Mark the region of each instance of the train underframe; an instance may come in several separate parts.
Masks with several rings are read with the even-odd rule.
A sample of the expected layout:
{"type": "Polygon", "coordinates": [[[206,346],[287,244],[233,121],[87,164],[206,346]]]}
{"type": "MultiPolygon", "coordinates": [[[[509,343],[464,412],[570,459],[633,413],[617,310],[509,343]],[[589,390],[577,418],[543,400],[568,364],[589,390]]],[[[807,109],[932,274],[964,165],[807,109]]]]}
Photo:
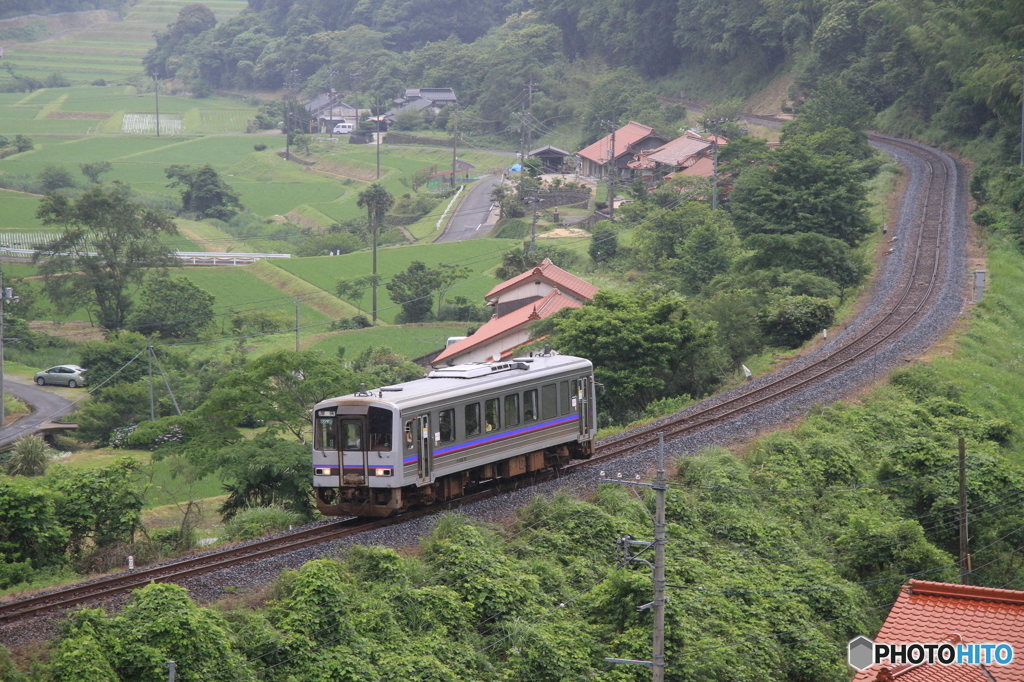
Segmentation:
{"type": "Polygon", "coordinates": [[[536,472],[563,467],[572,459],[587,459],[593,455],[592,441],[564,444],[437,477],[433,483],[421,486],[411,485],[400,488],[374,488],[363,485],[362,475],[355,475],[356,480],[344,480],[343,483],[354,483],[340,488],[315,488],[316,505],[321,513],[332,516],[344,515],[381,518],[455,499],[485,484],[498,480],[509,480],[536,472]]]}

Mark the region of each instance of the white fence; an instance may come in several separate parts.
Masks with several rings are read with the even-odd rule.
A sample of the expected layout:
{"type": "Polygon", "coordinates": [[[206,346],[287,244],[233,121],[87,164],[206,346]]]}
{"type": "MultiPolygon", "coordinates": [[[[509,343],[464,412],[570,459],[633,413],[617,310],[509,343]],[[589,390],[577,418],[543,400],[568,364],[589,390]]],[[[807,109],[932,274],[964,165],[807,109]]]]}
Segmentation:
{"type": "MultiPolygon", "coordinates": [[[[226,265],[248,265],[262,259],[275,258],[291,258],[290,254],[268,253],[254,253],[174,252],[175,256],[185,265],[194,265],[198,266],[207,265],[217,266],[226,265]]],[[[4,256],[29,259],[36,253],[36,249],[14,248],[0,245],[0,257],[4,256]]],[[[94,252],[87,255],[96,255],[94,252]]]]}

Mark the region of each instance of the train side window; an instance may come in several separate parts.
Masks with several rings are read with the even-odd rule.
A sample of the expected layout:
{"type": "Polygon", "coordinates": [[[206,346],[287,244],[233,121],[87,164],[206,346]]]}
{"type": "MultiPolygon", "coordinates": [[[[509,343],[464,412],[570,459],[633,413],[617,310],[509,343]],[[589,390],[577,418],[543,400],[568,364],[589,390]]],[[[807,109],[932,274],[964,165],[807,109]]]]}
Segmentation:
{"type": "Polygon", "coordinates": [[[439,411],[438,424],[441,442],[451,442],[455,440],[455,409],[452,408],[439,411]]]}
{"type": "Polygon", "coordinates": [[[536,421],[538,418],[538,392],[535,388],[524,392],[524,422],[528,423],[536,421]]]}
{"type": "Polygon", "coordinates": [[[560,414],[565,415],[569,413],[570,409],[570,390],[568,381],[563,381],[559,383],[560,405],[560,414]]]}
{"type": "Polygon", "coordinates": [[[414,433],[413,422],[414,421],[410,420],[405,423],[404,434],[407,449],[413,449],[415,445],[414,440],[414,433]]]}
{"type": "Polygon", "coordinates": [[[506,427],[511,427],[519,424],[519,394],[505,395],[504,402],[504,414],[506,427]]]}
{"type": "Polygon", "coordinates": [[[499,398],[485,400],[485,431],[488,432],[499,430],[501,428],[500,421],[500,400],[499,398]]]}
{"type": "Polygon", "coordinates": [[[541,407],[543,419],[550,419],[557,416],[557,391],[556,384],[550,384],[541,387],[541,407]]]}
{"type": "Polygon", "coordinates": [[[337,450],[337,439],[336,420],[334,416],[322,416],[317,418],[316,449],[323,450],[337,450]]]}
{"type": "Polygon", "coordinates": [[[570,396],[570,403],[573,412],[576,412],[576,405],[572,401],[576,399],[578,395],[578,381],[574,379],[569,383],[571,383],[570,396]]]}
{"type": "Polygon", "coordinates": [[[480,408],[480,403],[473,403],[465,406],[465,424],[466,438],[479,435],[481,431],[480,408]]]}
{"type": "Polygon", "coordinates": [[[391,451],[392,447],[392,434],[393,414],[391,410],[371,406],[368,411],[369,431],[369,449],[377,451],[391,451]]]}

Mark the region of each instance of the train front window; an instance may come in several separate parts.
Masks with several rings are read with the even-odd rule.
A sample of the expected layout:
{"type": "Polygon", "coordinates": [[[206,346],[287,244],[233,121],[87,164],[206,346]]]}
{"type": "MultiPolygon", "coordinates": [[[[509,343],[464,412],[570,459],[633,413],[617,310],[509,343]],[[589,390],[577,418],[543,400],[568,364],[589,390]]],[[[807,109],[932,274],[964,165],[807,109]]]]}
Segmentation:
{"type": "Polygon", "coordinates": [[[370,444],[369,449],[376,451],[391,451],[392,445],[393,414],[391,410],[371,406],[368,411],[370,444]]]}
{"type": "Polygon", "coordinates": [[[542,418],[547,419],[554,418],[557,414],[557,392],[555,384],[550,384],[541,387],[541,394],[542,418]]]}
{"type": "Polygon", "coordinates": [[[341,424],[341,431],[342,449],[346,451],[361,451],[363,447],[362,423],[359,421],[342,419],[341,424]]]}
{"type": "Polygon", "coordinates": [[[506,427],[510,427],[518,425],[519,421],[519,394],[506,395],[504,401],[505,421],[506,427]]]}
{"type": "Polygon", "coordinates": [[[438,426],[440,437],[440,441],[445,443],[455,441],[455,411],[452,407],[451,409],[441,410],[438,415],[438,426]]]}
{"type": "Polygon", "coordinates": [[[524,422],[528,423],[536,421],[538,417],[538,393],[536,389],[532,389],[524,392],[524,422]]]}
{"type": "Polygon", "coordinates": [[[485,400],[485,431],[490,432],[500,429],[500,400],[499,398],[485,400]]]}
{"type": "Polygon", "coordinates": [[[336,420],[334,416],[318,416],[317,421],[315,439],[315,448],[319,450],[337,450],[337,437],[336,420]]]}
{"type": "Polygon", "coordinates": [[[464,410],[465,416],[465,428],[466,438],[479,435],[481,430],[480,415],[480,403],[473,403],[465,406],[464,410]]]}

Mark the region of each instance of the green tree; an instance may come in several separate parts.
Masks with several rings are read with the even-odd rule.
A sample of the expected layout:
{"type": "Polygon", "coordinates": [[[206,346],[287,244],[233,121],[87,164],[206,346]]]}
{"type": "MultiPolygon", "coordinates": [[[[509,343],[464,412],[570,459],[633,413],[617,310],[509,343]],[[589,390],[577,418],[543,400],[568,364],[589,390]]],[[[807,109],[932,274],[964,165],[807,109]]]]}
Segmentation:
{"type": "Polygon", "coordinates": [[[309,473],[309,446],[296,441],[279,438],[276,434],[264,432],[250,439],[244,439],[229,445],[218,452],[214,461],[220,476],[225,480],[224,488],[229,497],[218,510],[226,522],[247,507],[262,507],[278,505],[306,519],[311,518],[313,510],[311,479],[309,473]]]}
{"type": "Polygon", "coordinates": [[[318,351],[277,351],[263,356],[246,364],[244,368],[231,371],[219,381],[209,398],[199,410],[201,416],[233,426],[247,417],[265,421],[272,433],[281,430],[289,431],[300,443],[305,443],[312,417],[311,410],[316,403],[327,398],[352,392],[358,387],[361,377],[341,367],[335,360],[318,351]]]}
{"type": "Polygon", "coordinates": [[[62,564],[64,560],[64,554],[70,534],[56,514],[55,493],[39,484],[37,479],[16,478],[0,476],[0,562],[7,563],[29,562],[35,568],[62,564]]]}
{"type": "Polygon", "coordinates": [[[835,316],[835,307],[827,300],[804,296],[788,296],[761,310],[758,317],[758,321],[769,344],[787,348],[795,348],[832,324],[835,316]]]}
{"type": "Polygon", "coordinates": [[[433,306],[433,295],[438,286],[438,270],[427,267],[422,261],[414,260],[406,270],[397,274],[385,285],[392,299],[402,307],[402,321],[406,323],[423,322],[428,318],[433,306]]]}
{"type": "Polygon", "coordinates": [[[830,279],[840,285],[842,290],[860,283],[867,272],[865,265],[847,244],[837,239],[814,233],[797,233],[792,235],[758,234],[752,235],[744,241],[744,246],[753,250],[753,254],[746,259],[743,265],[744,269],[764,269],[779,268],[789,270],[802,270],[830,279]]]}
{"type": "Polygon", "coordinates": [[[76,555],[84,551],[87,541],[99,549],[115,543],[130,544],[141,527],[141,511],[145,503],[145,491],[140,485],[137,477],[142,465],[134,458],[122,457],[109,466],[89,469],[74,469],[64,466],[56,466],[50,477],[50,486],[56,493],[55,510],[63,526],[69,530],[71,552],[76,555]]]}
{"type": "Polygon", "coordinates": [[[99,324],[109,330],[124,329],[131,309],[134,289],[141,284],[146,270],[179,264],[161,238],[178,234],[174,222],[161,212],[140,206],[132,201],[130,190],[122,185],[107,190],[97,186],[73,200],[59,194],[48,194],[40,203],[37,214],[44,224],[60,226],[63,232],[34,254],[34,262],[40,263],[39,272],[44,278],[44,289],[51,301],[80,300],[84,292],[90,292],[90,305],[95,307],[99,324]]]}
{"type": "Polygon", "coordinates": [[[32,138],[19,134],[15,136],[14,144],[19,153],[31,150],[34,148],[34,142],[32,138]]]}
{"type": "Polygon", "coordinates": [[[591,241],[588,252],[591,258],[595,263],[602,264],[614,259],[618,251],[618,240],[617,233],[611,225],[610,221],[600,221],[595,227],[591,237],[591,241]]]}
{"type": "Polygon", "coordinates": [[[129,324],[130,329],[149,336],[158,335],[162,338],[193,338],[209,326],[213,319],[214,296],[183,277],[156,276],[148,279],[141,290],[138,303],[132,312],[129,324]]]}
{"type": "Polygon", "coordinates": [[[139,333],[123,331],[110,334],[107,341],[87,341],[79,346],[79,357],[82,365],[89,371],[90,384],[95,391],[100,385],[111,386],[121,383],[132,383],[144,377],[146,373],[146,362],[130,362],[135,358],[140,357],[148,344],[147,339],[139,333]]]}
{"type": "Polygon", "coordinates": [[[371,284],[372,294],[372,319],[375,324],[377,320],[377,247],[379,235],[384,216],[394,204],[394,198],[381,183],[375,182],[370,185],[358,195],[357,206],[367,210],[367,224],[372,236],[372,275],[374,279],[371,284]]]}
{"type": "Polygon", "coordinates": [[[79,167],[81,171],[93,184],[100,184],[100,175],[110,172],[113,168],[111,162],[107,161],[95,161],[79,163],[79,167]]]}
{"type": "Polygon", "coordinates": [[[49,164],[40,171],[37,176],[37,180],[42,187],[46,192],[50,192],[64,188],[71,188],[75,186],[75,182],[71,172],[61,165],[49,164]]]}
{"type": "Polygon", "coordinates": [[[379,278],[372,275],[358,278],[339,280],[336,285],[336,292],[338,297],[352,302],[356,305],[358,312],[362,313],[361,306],[362,300],[367,289],[374,285],[375,280],[379,282],[379,278]]]}
{"type": "Polygon", "coordinates": [[[581,308],[560,313],[553,322],[557,333],[552,344],[561,352],[587,358],[594,362],[596,379],[606,387],[601,401],[603,410],[619,422],[640,415],[651,400],[680,394],[701,395],[708,387],[707,379],[695,367],[700,357],[712,347],[713,330],[691,321],[689,311],[677,297],[665,296],[659,298],[600,292],[581,308]]]}
{"type": "Polygon", "coordinates": [[[181,187],[182,206],[184,211],[195,214],[201,218],[215,218],[228,221],[238,212],[231,207],[239,210],[243,209],[238,193],[225,182],[209,163],[197,168],[187,165],[174,164],[165,169],[165,176],[173,181],[167,187],[181,187]]]}
{"type": "Polygon", "coordinates": [[[861,173],[853,168],[845,155],[820,156],[799,145],[782,146],[771,155],[771,165],[744,171],[736,183],[730,199],[730,209],[738,231],[743,237],[759,233],[785,234],[812,232],[841,240],[853,246],[873,229],[867,215],[866,187],[861,173]]]}

